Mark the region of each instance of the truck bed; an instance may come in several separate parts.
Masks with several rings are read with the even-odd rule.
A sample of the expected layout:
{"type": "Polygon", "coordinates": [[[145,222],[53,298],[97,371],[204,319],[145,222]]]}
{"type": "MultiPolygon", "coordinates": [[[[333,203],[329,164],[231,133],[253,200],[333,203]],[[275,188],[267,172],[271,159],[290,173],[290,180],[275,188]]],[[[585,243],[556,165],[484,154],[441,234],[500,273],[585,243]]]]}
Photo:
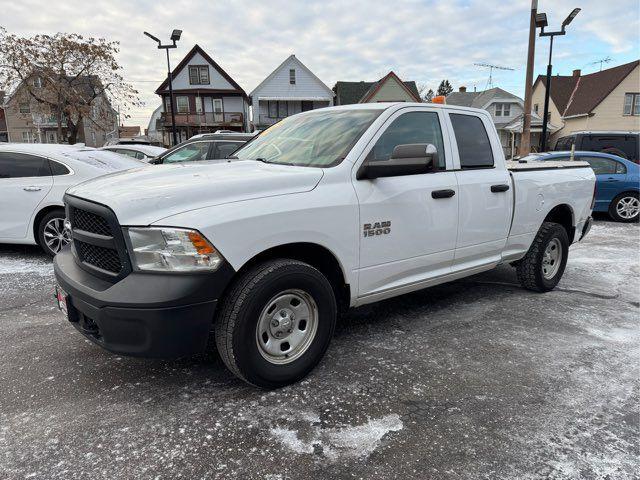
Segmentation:
{"type": "Polygon", "coordinates": [[[590,166],[587,162],[581,161],[540,161],[536,160],[530,161],[519,161],[506,161],[507,169],[514,172],[522,171],[543,170],[559,169],[582,168],[590,168],[590,166]]]}

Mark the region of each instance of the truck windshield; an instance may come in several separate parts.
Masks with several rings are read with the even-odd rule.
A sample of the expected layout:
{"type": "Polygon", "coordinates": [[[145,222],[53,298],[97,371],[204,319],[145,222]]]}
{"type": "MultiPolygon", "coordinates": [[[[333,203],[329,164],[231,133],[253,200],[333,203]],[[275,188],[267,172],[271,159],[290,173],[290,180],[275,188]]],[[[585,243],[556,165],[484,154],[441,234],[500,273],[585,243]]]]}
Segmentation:
{"type": "Polygon", "coordinates": [[[257,160],[269,163],[316,167],[331,167],[341,162],[350,149],[382,111],[378,109],[365,110],[355,109],[351,110],[333,110],[308,112],[288,117],[269,128],[252,141],[235,152],[233,157],[242,160],[257,160]]]}

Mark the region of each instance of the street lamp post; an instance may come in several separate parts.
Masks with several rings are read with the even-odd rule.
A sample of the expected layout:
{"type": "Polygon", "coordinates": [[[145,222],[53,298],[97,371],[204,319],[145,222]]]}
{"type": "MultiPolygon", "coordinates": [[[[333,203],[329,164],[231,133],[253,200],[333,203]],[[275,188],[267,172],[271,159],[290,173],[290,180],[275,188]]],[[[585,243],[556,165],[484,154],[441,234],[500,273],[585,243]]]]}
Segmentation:
{"type": "Polygon", "coordinates": [[[177,48],[176,42],[180,39],[182,30],[174,29],[171,35],[170,39],[173,43],[163,45],[158,38],[145,31],[144,34],[153,40],[158,43],[158,49],[165,49],[167,61],[168,79],[171,110],[172,128],[173,145],[178,145],[175,115],[174,100],[172,84],[172,76],[170,66],[169,49],[177,48]]]}
{"type": "Polygon", "coordinates": [[[542,130],[539,147],[541,152],[547,151],[547,123],[549,107],[549,103],[552,75],[552,60],[553,40],[555,36],[564,35],[566,34],[566,26],[570,24],[580,11],[580,8],[575,8],[572,11],[563,22],[559,31],[547,32],[543,31],[548,24],[545,12],[536,14],[536,26],[541,28],[540,36],[543,37],[547,36],[550,37],[549,59],[548,62],[546,76],[546,82],[544,106],[544,112],[542,124],[542,130]]]}

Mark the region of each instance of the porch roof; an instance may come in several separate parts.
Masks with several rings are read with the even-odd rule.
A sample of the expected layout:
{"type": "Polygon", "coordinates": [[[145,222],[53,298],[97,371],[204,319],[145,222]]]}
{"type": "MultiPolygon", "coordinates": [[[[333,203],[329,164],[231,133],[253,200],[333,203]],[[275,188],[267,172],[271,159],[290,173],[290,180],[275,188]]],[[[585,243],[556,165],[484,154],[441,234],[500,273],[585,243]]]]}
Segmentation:
{"type": "MultiPolygon", "coordinates": [[[[521,114],[513,120],[507,124],[501,127],[496,127],[510,132],[517,133],[522,133],[523,127],[523,122],[524,114],[521,114]]],[[[531,117],[531,124],[530,128],[531,132],[538,133],[542,131],[542,118],[536,114],[532,112],[531,117]]],[[[553,133],[562,127],[554,125],[550,122],[547,122],[547,130],[549,133],[553,133]]]]}
{"type": "Polygon", "coordinates": [[[330,101],[331,97],[327,96],[311,97],[300,96],[296,97],[278,96],[259,96],[253,98],[257,100],[268,101],[330,101]]]}

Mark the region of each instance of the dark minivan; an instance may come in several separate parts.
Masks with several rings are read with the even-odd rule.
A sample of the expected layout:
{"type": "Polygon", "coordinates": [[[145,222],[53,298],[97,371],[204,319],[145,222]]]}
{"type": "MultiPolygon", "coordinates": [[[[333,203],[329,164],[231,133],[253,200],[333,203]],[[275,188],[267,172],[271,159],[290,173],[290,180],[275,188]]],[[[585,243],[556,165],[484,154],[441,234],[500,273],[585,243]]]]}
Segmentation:
{"type": "Polygon", "coordinates": [[[554,151],[569,151],[573,149],[577,151],[589,151],[606,153],[615,155],[639,164],[640,134],[636,132],[604,131],[592,132],[576,132],[558,139],[555,145],[554,151]]]}

